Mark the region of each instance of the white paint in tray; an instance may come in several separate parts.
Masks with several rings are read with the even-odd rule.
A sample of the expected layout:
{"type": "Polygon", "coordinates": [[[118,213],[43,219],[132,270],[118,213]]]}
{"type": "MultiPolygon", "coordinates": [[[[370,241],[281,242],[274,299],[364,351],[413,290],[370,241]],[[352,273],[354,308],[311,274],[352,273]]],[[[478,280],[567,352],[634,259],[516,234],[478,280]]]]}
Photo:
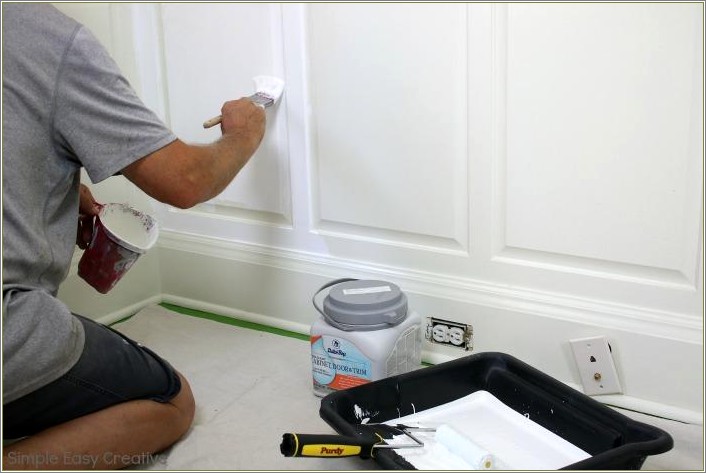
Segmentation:
{"type": "MultiPolygon", "coordinates": [[[[419,470],[470,470],[483,468],[482,455],[492,455],[492,469],[513,470],[555,470],[590,457],[586,452],[507,406],[487,391],[477,391],[461,399],[410,415],[388,421],[390,425],[401,424],[423,427],[448,428],[450,433],[442,443],[434,432],[413,432],[424,444],[424,448],[405,448],[395,450],[419,470]],[[468,441],[474,445],[474,458],[469,458],[468,450],[459,451],[459,445],[468,445],[468,441]]],[[[390,444],[410,443],[408,437],[401,435],[385,441],[390,444]]]]}

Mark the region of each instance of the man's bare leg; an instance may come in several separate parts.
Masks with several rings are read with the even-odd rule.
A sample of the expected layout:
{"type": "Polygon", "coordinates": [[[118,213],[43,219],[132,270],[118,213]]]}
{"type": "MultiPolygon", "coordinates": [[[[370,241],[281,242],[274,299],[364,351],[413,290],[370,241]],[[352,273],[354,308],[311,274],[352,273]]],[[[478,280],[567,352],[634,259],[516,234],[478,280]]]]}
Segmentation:
{"type": "Polygon", "coordinates": [[[194,399],[189,384],[181,374],[181,390],[170,402],[164,403],[148,400],[128,401],[47,429],[33,436],[3,447],[3,469],[46,469],[50,470],[69,469],[116,469],[147,460],[151,454],[162,451],[180,439],[188,430],[193,420],[195,408],[194,399]]]}

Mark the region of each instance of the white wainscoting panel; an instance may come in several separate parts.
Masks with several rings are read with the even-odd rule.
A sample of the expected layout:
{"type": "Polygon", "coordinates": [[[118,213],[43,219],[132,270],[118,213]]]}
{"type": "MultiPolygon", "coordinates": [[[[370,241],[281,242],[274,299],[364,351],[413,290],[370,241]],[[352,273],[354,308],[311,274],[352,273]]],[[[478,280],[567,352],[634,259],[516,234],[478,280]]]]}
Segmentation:
{"type": "MultiPolygon", "coordinates": [[[[505,225],[505,245],[509,248],[535,251],[540,261],[545,253],[651,268],[654,276],[674,280],[676,275],[693,286],[699,248],[696,236],[701,208],[693,203],[701,197],[702,180],[692,174],[693,165],[702,160],[702,128],[698,126],[699,91],[702,86],[703,56],[699,54],[703,30],[697,15],[703,4],[649,4],[514,4],[499,8],[498,16],[506,14],[506,41],[506,57],[498,72],[506,88],[505,108],[504,155],[497,156],[498,164],[506,169],[498,184],[506,202],[505,213],[499,216],[498,225],[505,225]]],[[[615,265],[605,270],[621,270],[615,265]]]]}
{"type": "Polygon", "coordinates": [[[478,69],[470,67],[471,115],[471,166],[475,192],[479,193],[481,227],[491,227],[475,239],[482,243],[482,273],[490,280],[589,299],[611,300],[631,306],[664,311],[664,322],[671,323],[686,314],[702,324],[703,300],[702,228],[703,198],[703,48],[701,42],[703,28],[697,4],[579,4],[493,4],[471,6],[473,64],[485,64],[478,69]],[[667,78],[662,69],[679,69],[667,78]],[[662,7],[675,6],[667,14],[662,7]]]}
{"type": "Polygon", "coordinates": [[[323,233],[333,231],[339,236],[361,234],[390,239],[399,244],[422,242],[428,245],[463,250],[468,248],[467,109],[467,31],[465,6],[461,4],[312,4],[309,8],[308,38],[314,146],[312,152],[313,210],[318,217],[317,228],[323,233]]]}
{"type": "MultiPolygon", "coordinates": [[[[253,79],[262,75],[283,78],[283,56],[281,7],[277,4],[161,4],[161,13],[169,122],[175,132],[182,140],[192,143],[211,143],[221,136],[220,127],[203,129],[202,124],[205,120],[220,114],[222,103],[250,95],[256,91],[253,79]]],[[[266,136],[257,152],[239,175],[237,182],[207,204],[200,207],[199,211],[227,215],[243,216],[257,220],[285,222],[291,219],[288,160],[284,114],[270,109],[267,113],[267,127],[266,136]]],[[[277,105],[278,109],[286,108],[286,99],[277,105]]]]}

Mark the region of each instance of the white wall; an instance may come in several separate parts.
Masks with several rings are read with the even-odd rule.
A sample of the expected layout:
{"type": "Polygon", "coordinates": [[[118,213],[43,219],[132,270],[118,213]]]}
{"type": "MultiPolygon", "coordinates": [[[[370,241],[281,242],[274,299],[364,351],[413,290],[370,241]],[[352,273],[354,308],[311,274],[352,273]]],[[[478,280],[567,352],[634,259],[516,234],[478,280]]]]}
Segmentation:
{"type": "MultiPolygon", "coordinates": [[[[146,101],[158,109],[181,138],[195,143],[217,139],[217,129],[203,130],[200,123],[218,112],[223,101],[252,93],[252,76],[280,76],[288,84],[282,102],[268,113],[268,132],[262,147],[234,183],[217,199],[188,211],[155,206],[162,228],[159,261],[163,297],[172,302],[305,331],[315,316],[309,300],[318,287],[331,278],[345,276],[388,279],[400,285],[423,316],[437,316],[473,324],[475,351],[505,351],[570,384],[581,384],[567,340],[594,335],[608,336],[625,393],[604,401],[690,420],[702,419],[703,391],[703,5],[694,3],[572,4],[174,4],[125,5],[133,32],[134,62],[146,101]]],[[[428,345],[427,358],[437,361],[466,354],[428,345]]]]}

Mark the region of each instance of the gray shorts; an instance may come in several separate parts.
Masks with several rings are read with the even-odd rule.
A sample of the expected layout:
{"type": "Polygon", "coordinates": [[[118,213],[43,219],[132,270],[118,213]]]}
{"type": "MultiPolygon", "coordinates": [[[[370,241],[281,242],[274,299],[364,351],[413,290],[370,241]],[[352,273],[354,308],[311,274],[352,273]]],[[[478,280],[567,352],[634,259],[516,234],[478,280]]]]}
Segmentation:
{"type": "Polygon", "coordinates": [[[180,379],[171,365],[150,350],[110,328],[83,317],[77,316],[83,325],[85,333],[85,346],[79,360],[67,373],[51,383],[25,396],[3,406],[3,439],[15,439],[32,435],[48,428],[125,401],[140,399],[147,399],[166,403],[179,393],[181,386],[180,379]]]}

